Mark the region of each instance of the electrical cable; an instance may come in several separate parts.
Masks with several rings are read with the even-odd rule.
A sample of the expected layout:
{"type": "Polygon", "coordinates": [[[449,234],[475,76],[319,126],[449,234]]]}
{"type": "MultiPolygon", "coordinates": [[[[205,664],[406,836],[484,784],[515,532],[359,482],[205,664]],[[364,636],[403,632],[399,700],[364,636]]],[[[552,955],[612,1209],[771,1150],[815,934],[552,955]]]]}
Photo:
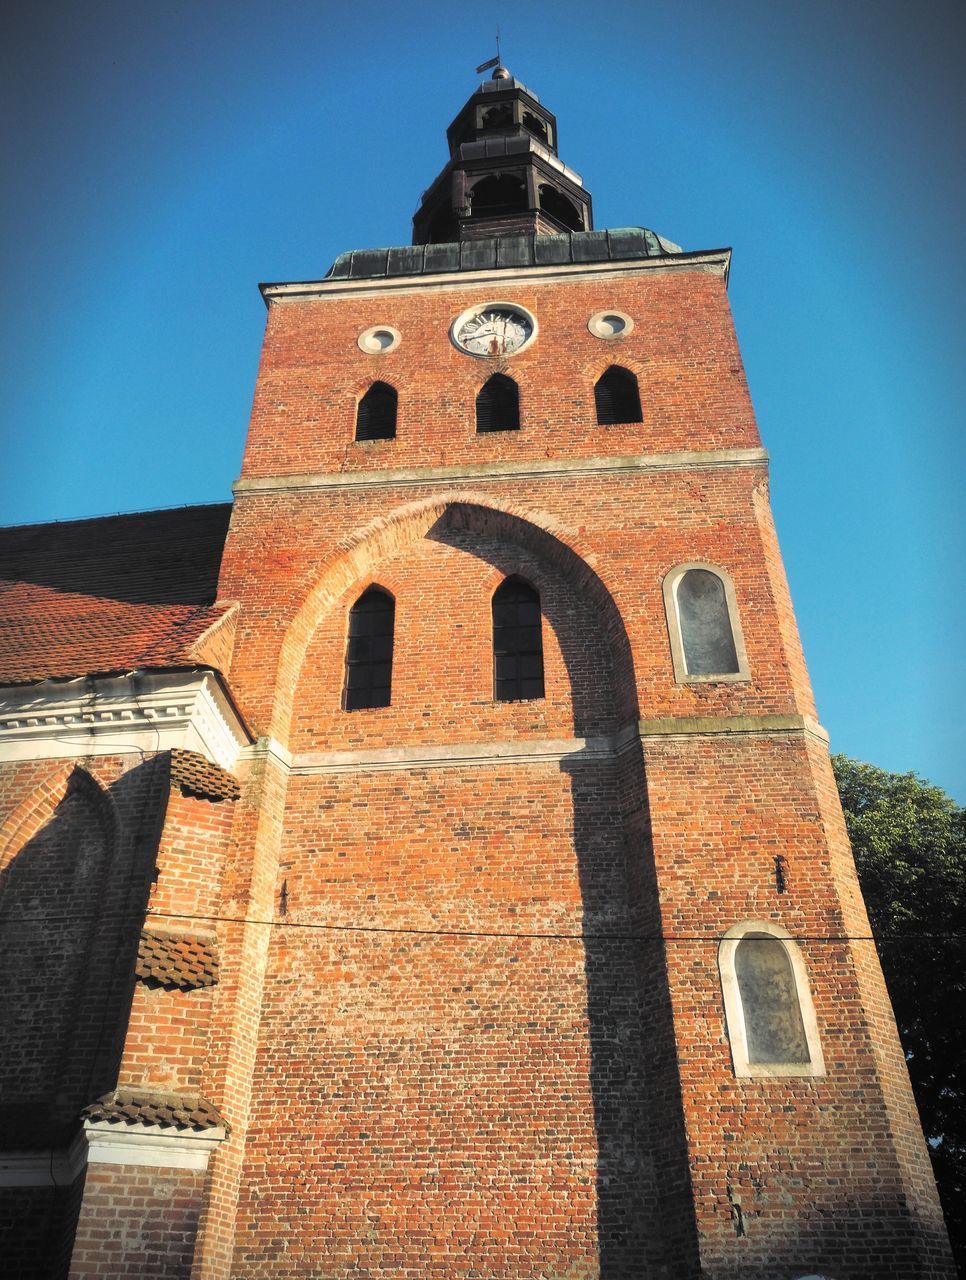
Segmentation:
{"type": "MultiPolygon", "coordinates": [[[[149,910],[145,913],[101,913],[96,916],[60,915],[56,916],[23,916],[0,922],[0,927],[30,923],[49,925],[88,921],[165,920],[212,924],[221,923],[251,925],[266,927],[352,933],[408,935],[432,937],[511,939],[587,942],[592,941],[659,942],[669,943],[690,942],[718,943],[725,939],[723,934],[646,934],[615,932],[566,933],[545,931],[472,930],[442,929],[349,923],[330,923],[281,919],[259,919],[242,916],[202,915],[187,913],[159,912],[149,910]]],[[[853,942],[905,942],[930,941],[949,942],[966,941],[966,933],[917,933],[913,934],[856,935],[842,934],[790,934],[789,939],[798,942],[834,943],[853,942]]]]}

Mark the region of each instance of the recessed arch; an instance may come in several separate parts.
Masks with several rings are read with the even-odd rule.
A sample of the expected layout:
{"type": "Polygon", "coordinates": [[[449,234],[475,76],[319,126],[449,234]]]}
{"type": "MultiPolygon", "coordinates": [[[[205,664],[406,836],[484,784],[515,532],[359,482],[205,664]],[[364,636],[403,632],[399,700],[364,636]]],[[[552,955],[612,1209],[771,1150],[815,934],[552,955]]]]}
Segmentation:
{"type": "Polygon", "coordinates": [[[622,365],[610,365],[595,383],[594,394],[597,421],[599,425],[613,425],[636,424],[642,421],[641,401],[637,377],[632,371],[622,365]]]}
{"type": "Polygon", "coordinates": [[[718,565],[705,562],[687,562],[673,567],[663,578],[663,595],[675,678],[678,683],[746,681],[751,678],[733,581],[727,571],[718,565]]]}
{"type": "Polygon", "coordinates": [[[485,177],[474,184],[468,193],[471,213],[475,217],[492,217],[525,210],[527,206],[526,188],[523,179],[513,174],[497,174],[485,177]]]}
{"type": "Polygon", "coordinates": [[[785,929],[772,921],[748,920],[728,928],[719,945],[719,964],[726,1023],[735,1073],[738,1077],[801,1076],[824,1076],[825,1064],[806,969],[799,946],[785,929]]]}
{"type": "Polygon", "coordinates": [[[520,575],[514,574],[504,579],[491,598],[494,669],[494,699],[499,702],[527,701],[544,698],[544,680],[541,601],[539,591],[520,575]]]}
{"type": "Polygon", "coordinates": [[[520,426],[519,389],[515,380],[501,373],[495,373],[484,383],[476,397],[476,432],[481,433],[518,430],[520,426]]]}
{"type": "Polygon", "coordinates": [[[345,670],[342,698],[343,710],[350,711],[390,706],[395,616],[395,600],[392,594],[380,585],[372,584],[359,595],[349,610],[345,657],[345,670]]]}
{"type": "Polygon", "coordinates": [[[279,650],[274,699],[266,731],[283,745],[288,744],[295,692],[307,649],[322,618],[355,585],[373,580],[379,562],[403,551],[443,519],[453,528],[472,530],[525,546],[547,560],[597,612],[613,659],[617,711],[623,724],[639,719],[633,658],[622,616],[610,592],[591,565],[592,549],[583,547],[580,537],[547,513],[528,511],[489,495],[463,491],[451,495],[430,497],[398,508],[377,519],[351,537],[323,569],[290,622],[279,650]]]}
{"type": "Polygon", "coordinates": [[[396,432],[398,403],[398,394],[393,386],[383,381],[374,381],[357,403],[355,440],[360,441],[370,441],[391,439],[395,438],[396,432]]]}
{"type": "Polygon", "coordinates": [[[582,231],[584,226],[582,215],[574,203],[552,186],[548,184],[540,184],[538,191],[540,208],[565,227],[573,231],[582,231]]]}

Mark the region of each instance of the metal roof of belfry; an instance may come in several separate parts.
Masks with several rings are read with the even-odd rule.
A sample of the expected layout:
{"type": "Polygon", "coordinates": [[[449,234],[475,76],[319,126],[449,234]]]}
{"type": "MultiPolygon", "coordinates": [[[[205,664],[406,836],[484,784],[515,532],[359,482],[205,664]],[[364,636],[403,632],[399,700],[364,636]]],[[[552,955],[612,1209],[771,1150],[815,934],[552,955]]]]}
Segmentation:
{"type": "Polygon", "coordinates": [[[626,227],[607,230],[565,233],[556,235],[531,234],[482,238],[466,241],[349,251],[339,255],[324,278],[328,280],[374,278],[574,263],[652,258],[682,254],[680,247],[644,227],[626,227]]]}

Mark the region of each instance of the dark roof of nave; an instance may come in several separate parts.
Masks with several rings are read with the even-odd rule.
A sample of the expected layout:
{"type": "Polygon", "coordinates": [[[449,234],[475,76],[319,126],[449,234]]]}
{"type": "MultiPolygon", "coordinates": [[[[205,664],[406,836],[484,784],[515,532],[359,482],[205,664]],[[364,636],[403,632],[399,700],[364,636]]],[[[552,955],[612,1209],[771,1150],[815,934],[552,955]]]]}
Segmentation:
{"type": "Polygon", "coordinates": [[[339,255],[324,279],[346,279],[403,276],[448,272],[605,261],[636,260],[682,254],[681,248],[645,227],[626,227],[598,231],[562,233],[558,235],[530,234],[516,236],[488,237],[466,241],[349,251],[339,255]]]}
{"type": "Polygon", "coordinates": [[[231,507],[226,503],[0,529],[0,683],[10,684],[147,667],[196,666],[191,647],[226,611],[212,608],[231,507]]]}

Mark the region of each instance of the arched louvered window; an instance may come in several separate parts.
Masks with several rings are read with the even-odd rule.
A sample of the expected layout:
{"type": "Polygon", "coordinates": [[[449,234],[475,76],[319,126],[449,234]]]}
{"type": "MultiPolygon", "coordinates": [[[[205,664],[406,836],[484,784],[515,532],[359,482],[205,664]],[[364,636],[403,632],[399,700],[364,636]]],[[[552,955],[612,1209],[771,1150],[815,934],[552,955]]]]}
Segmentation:
{"type": "Polygon", "coordinates": [[[374,586],[367,589],[352,606],[349,616],[343,707],[347,710],[381,707],[390,705],[394,626],[394,599],[380,588],[374,586]]]}
{"type": "Polygon", "coordinates": [[[642,422],[641,405],[637,379],[630,371],[617,365],[609,367],[597,382],[594,389],[597,419],[599,425],[612,425],[642,422]]]}
{"type": "Polygon", "coordinates": [[[356,433],[356,441],[364,441],[390,439],[395,438],[398,396],[394,388],[381,381],[373,383],[359,402],[357,410],[356,433]]]}
{"type": "Polygon", "coordinates": [[[517,385],[513,379],[501,374],[494,374],[482,387],[476,398],[476,428],[478,433],[499,431],[518,430],[520,426],[519,407],[519,393],[517,385]]]}
{"type": "Polygon", "coordinates": [[[542,698],[544,693],[541,611],[539,593],[526,582],[514,577],[504,581],[495,593],[492,600],[495,696],[496,701],[512,701],[542,698]]]}

